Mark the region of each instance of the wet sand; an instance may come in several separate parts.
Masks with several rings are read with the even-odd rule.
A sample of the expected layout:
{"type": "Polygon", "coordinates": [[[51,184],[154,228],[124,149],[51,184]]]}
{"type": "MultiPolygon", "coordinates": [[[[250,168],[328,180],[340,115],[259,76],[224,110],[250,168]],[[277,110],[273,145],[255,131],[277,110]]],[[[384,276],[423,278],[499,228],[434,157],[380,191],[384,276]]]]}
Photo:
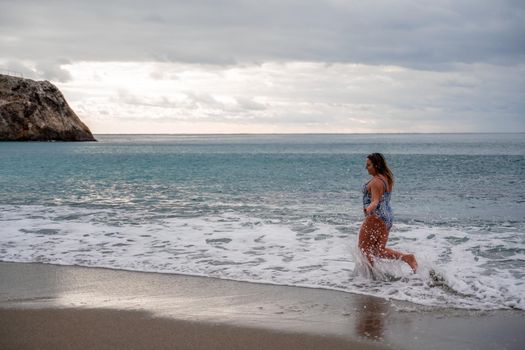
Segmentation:
{"type": "Polygon", "coordinates": [[[334,291],[239,282],[200,277],[42,264],[0,263],[0,349],[266,349],[522,349],[525,345],[525,312],[516,310],[474,311],[426,307],[414,304],[334,291]]]}

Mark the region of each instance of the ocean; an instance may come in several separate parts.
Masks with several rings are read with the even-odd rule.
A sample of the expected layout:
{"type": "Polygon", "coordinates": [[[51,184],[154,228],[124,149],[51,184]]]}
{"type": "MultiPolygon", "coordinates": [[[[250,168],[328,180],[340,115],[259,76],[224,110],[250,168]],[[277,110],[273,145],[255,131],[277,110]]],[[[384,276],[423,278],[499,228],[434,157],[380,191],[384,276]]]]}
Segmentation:
{"type": "Polygon", "coordinates": [[[0,261],[33,262],[194,275],[253,282],[330,289],[407,301],[423,305],[486,310],[511,308],[525,310],[525,134],[322,134],[300,135],[95,135],[99,143],[28,142],[0,142],[0,261]],[[391,203],[395,218],[388,245],[394,249],[415,253],[420,265],[419,273],[411,275],[409,267],[398,261],[381,260],[377,267],[390,278],[375,281],[357,273],[356,242],[362,219],[361,186],[369,177],[364,167],[367,153],[383,152],[396,179],[391,203]],[[428,276],[431,269],[439,276],[438,282],[428,276]]]}

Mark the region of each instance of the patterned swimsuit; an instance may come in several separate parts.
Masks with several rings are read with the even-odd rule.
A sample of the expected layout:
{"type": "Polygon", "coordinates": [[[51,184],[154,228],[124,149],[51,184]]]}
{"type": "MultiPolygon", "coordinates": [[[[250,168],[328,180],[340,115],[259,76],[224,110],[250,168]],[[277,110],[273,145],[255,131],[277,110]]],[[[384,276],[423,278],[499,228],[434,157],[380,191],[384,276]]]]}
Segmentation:
{"type": "MultiPolygon", "coordinates": [[[[379,201],[379,203],[372,213],[372,215],[377,215],[380,219],[384,221],[386,225],[388,230],[390,230],[392,226],[393,220],[393,212],[389,204],[391,196],[391,192],[388,192],[388,187],[385,181],[380,178],[383,182],[385,186],[385,190],[379,201]]],[[[372,201],[371,194],[368,189],[368,185],[371,180],[363,184],[363,205],[365,209],[370,205],[372,201]]]]}

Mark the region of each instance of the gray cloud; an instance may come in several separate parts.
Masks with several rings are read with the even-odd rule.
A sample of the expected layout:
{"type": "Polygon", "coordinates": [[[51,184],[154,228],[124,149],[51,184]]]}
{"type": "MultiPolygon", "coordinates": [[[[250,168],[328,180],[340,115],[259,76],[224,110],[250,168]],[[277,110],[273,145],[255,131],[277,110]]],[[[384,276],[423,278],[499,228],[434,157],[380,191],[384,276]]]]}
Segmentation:
{"type": "MultiPolygon", "coordinates": [[[[116,63],[104,69],[102,81],[89,80],[82,82],[84,99],[72,100],[72,106],[81,106],[82,115],[101,115],[98,111],[102,106],[120,119],[157,123],[172,123],[186,121],[205,123],[229,123],[232,131],[236,125],[274,125],[292,130],[334,132],[445,132],[470,131],[474,132],[507,131],[523,131],[525,126],[524,110],[525,66],[505,66],[481,64],[462,65],[449,72],[426,71],[387,66],[364,66],[349,64],[293,63],[268,63],[260,66],[220,67],[208,71],[207,66],[197,67],[193,64],[137,63],[127,65],[125,71],[115,72],[120,65],[116,63]],[[155,81],[149,79],[151,71],[163,71],[170,75],[182,72],[175,80],[155,81]],[[132,85],[125,78],[118,86],[108,85],[105,91],[99,91],[107,82],[115,82],[129,75],[135,75],[132,85]],[[141,87],[153,83],[146,91],[141,87]]],[[[78,93],[78,86],[64,83],[65,96],[78,93]]],[[[88,72],[97,69],[87,63],[88,72]]],[[[194,130],[201,131],[196,125],[194,130]]]]}
{"type": "Polygon", "coordinates": [[[71,74],[66,70],[60,67],[62,66],[60,65],[70,63],[67,61],[61,60],[57,62],[38,62],[36,66],[36,70],[35,74],[41,78],[46,80],[50,80],[62,82],[66,82],[71,80],[72,78],[71,74]]]}
{"type": "Polygon", "coordinates": [[[36,75],[35,74],[34,70],[24,64],[21,63],[13,60],[14,61],[8,61],[2,66],[5,73],[9,74],[20,75],[27,78],[32,78],[36,75]]]}
{"type": "Polygon", "coordinates": [[[72,78],[71,73],[60,66],[69,62],[64,60],[54,61],[37,61],[35,67],[13,60],[11,61],[7,61],[3,66],[7,72],[11,72],[16,75],[20,75],[26,78],[33,79],[41,79],[62,82],[67,82],[73,79],[72,78]]]}
{"type": "Polygon", "coordinates": [[[261,103],[256,102],[254,99],[245,97],[236,97],[235,99],[237,104],[238,104],[241,109],[251,111],[259,111],[266,110],[268,106],[265,105],[261,103]]]}
{"type": "Polygon", "coordinates": [[[186,112],[199,110],[203,111],[207,114],[218,115],[225,115],[231,118],[242,117],[246,119],[251,119],[250,114],[260,111],[264,111],[269,107],[264,104],[259,103],[252,98],[241,96],[233,98],[231,102],[227,103],[219,101],[210,94],[206,93],[184,92],[184,98],[175,99],[168,96],[158,96],[154,98],[148,98],[136,95],[124,89],[120,89],[115,96],[111,96],[111,101],[119,104],[146,107],[152,107],[164,109],[169,109],[179,112],[181,111],[186,112]]]}
{"type": "MultiPolygon", "coordinates": [[[[299,60],[329,62],[357,62],[367,64],[390,64],[423,69],[448,69],[452,63],[468,63],[517,64],[525,59],[525,5],[523,1],[501,0],[476,0],[449,2],[396,0],[392,1],[295,0],[285,1],[196,0],[192,1],[105,1],[97,0],[80,2],[62,1],[1,1],[0,3],[0,58],[7,60],[26,60],[56,62],[66,58],[72,61],[141,61],[150,60],[229,65],[241,62],[262,62],[274,60],[299,60]]],[[[51,70],[48,74],[67,79],[67,75],[51,70]]]]}
{"type": "Polygon", "coordinates": [[[460,1],[410,0],[269,0],[265,1],[245,0],[152,0],[76,1],[0,0],[0,68],[18,72],[29,78],[51,80],[59,85],[80,112],[104,131],[108,122],[115,120],[108,128],[119,129],[122,121],[187,122],[189,131],[194,121],[225,124],[247,126],[251,124],[288,126],[287,130],[333,130],[368,131],[379,128],[383,131],[523,131],[525,102],[525,2],[521,0],[464,0],[460,1]]]}

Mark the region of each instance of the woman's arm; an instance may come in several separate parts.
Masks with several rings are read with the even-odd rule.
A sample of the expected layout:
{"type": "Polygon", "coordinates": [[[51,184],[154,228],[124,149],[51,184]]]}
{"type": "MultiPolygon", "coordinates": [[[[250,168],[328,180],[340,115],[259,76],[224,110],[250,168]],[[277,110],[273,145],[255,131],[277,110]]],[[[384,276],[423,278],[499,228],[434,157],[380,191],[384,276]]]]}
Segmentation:
{"type": "Polygon", "coordinates": [[[370,205],[366,208],[365,213],[367,215],[369,215],[375,210],[379,203],[381,197],[384,191],[381,181],[377,180],[373,180],[370,184],[370,189],[372,196],[372,200],[370,205]]]}

